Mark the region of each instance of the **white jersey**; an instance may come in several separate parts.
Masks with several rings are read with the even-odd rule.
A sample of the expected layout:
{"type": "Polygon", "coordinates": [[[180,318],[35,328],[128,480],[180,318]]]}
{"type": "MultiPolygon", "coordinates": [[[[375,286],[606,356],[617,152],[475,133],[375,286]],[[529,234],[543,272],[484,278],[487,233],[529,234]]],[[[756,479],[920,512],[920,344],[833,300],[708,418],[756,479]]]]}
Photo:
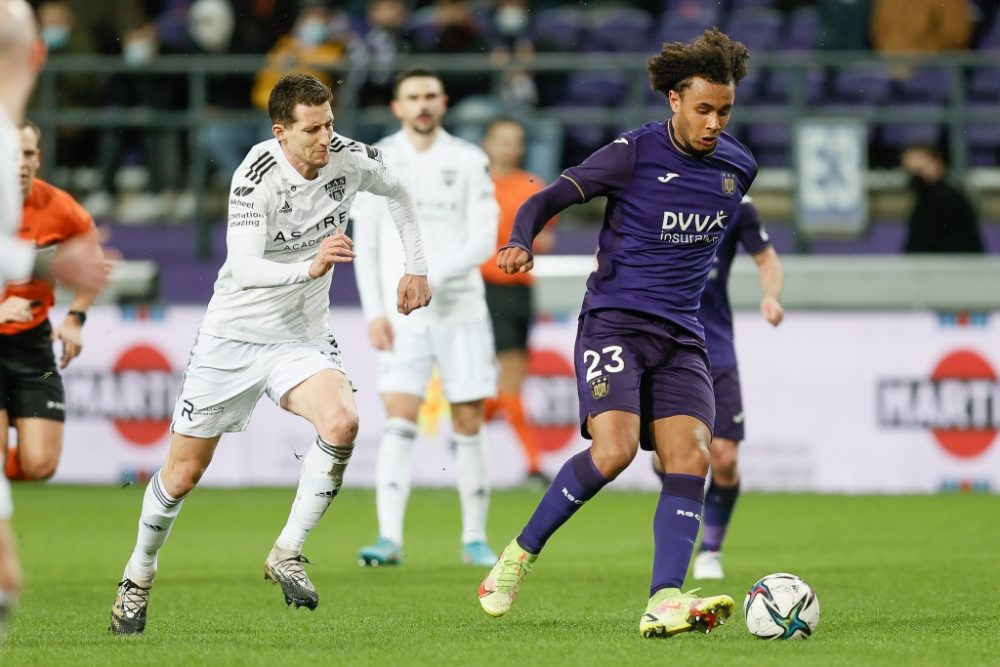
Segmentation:
{"type": "Polygon", "coordinates": [[[22,219],[22,202],[19,184],[20,148],[20,136],[18,130],[11,120],[2,106],[0,106],[0,286],[5,281],[21,281],[30,277],[34,264],[34,255],[31,245],[16,238],[22,219]]]}
{"type": "MultiPolygon", "coordinates": [[[[416,323],[470,321],[488,317],[479,265],[494,254],[499,211],[485,153],[477,146],[440,130],[434,143],[426,150],[418,152],[402,130],[376,143],[387,163],[402,173],[416,199],[420,232],[427,252],[432,300],[428,307],[412,314],[407,319],[416,323]]],[[[368,195],[360,195],[353,210],[356,277],[366,320],[395,314],[395,285],[402,273],[402,248],[392,229],[385,204],[368,195]]]]}
{"type": "Polygon", "coordinates": [[[227,237],[227,260],[221,267],[201,330],[213,336],[255,343],[272,343],[315,338],[328,330],[329,294],[333,271],[315,280],[307,273],[322,240],[347,226],[349,209],[358,191],[366,191],[390,198],[397,243],[402,236],[407,272],[419,275],[427,274],[411,197],[395,171],[385,167],[377,150],[334,133],[330,149],[330,160],[314,180],[307,180],[290,164],[276,138],[254,146],[234,175],[230,195],[227,237]]]}

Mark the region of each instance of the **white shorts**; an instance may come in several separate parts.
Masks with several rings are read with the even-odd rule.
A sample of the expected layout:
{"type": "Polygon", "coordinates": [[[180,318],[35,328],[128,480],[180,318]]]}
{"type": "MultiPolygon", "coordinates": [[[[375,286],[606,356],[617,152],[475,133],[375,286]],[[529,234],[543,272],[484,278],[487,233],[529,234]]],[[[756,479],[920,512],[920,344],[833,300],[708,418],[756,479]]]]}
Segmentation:
{"type": "Polygon", "coordinates": [[[9,520],[13,513],[13,505],[9,482],[5,475],[0,475],[0,520],[9,520]]]}
{"type": "Polygon", "coordinates": [[[282,397],[294,387],[322,370],[333,369],[346,375],[339,348],[331,333],[307,341],[263,344],[232,340],[199,333],[185,371],[171,426],[171,431],[194,437],[209,438],[225,433],[244,430],[259,399],[266,392],[273,402],[280,407],[282,397]]]}
{"type": "Polygon", "coordinates": [[[435,363],[439,368],[444,396],[449,403],[467,402],[495,396],[497,387],[497,374],[492,329],[488,317],[478,321],[444,324],[429,323],[425,326],[400,326],[395,328],[393,352],[380,352],[378,361],[377,390],[381,393],[403,393],[423,397],[435,363]]]}

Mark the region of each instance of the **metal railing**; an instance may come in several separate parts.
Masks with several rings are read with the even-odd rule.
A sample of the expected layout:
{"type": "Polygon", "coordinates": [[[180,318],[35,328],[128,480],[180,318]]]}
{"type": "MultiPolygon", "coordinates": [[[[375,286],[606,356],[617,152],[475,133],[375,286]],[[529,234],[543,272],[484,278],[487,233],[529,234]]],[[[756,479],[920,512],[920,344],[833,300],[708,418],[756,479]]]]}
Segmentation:
{"type": "MultiPolygon", "coordinates": [[[[186,182],[196,201],[195,232],[196,253],[204,257],[210,252],[209,223],[201,214],[209,166],[198,142],[198,131],[209,122],[224,121],[237,124],[260,125],[263,112],[251,108],[248,98],[246,110],[209,110],[208,91],[213,79],[234,74],[251,74],[267,66],[264,56],[194,56],[172,55],[159,57],[147,65],[135,67],[114,56],[53,56],[40,76],[33,118],[45,131],[61,127],[174,129],[186,132],[190,159],[186,182]],[[58,77],[68,74],[152,76],[185,75],[189,106],[183,110],[57,106],[58,77]]],[[[817,112],[806,97],[806,79],[810,69],[858,66],[933,66],[950,72],[950,88],[947,105],[934,109],[877,108],[839,109],[838,114],[860,118],[869,125],[938,122],[946,127],[953,174],[963,179],[969,164],[964,129],[971,123],[1000,123],[1000,109],[979,109],[968,106],[966,75],[970,67],[1000,68],[1000,58],[994,53],[950,53],[930,57],[904,56],[888,58],[872,52],[814,51],[801,53],[769,53],[752,55],[751,68],[791,73],[786,105],[780,106],[738,106],[731,122],[737,127],[757,123],[788,123],[817,112]]],[[[627,85],[621,105],[611,108],[563,107],[523,109],[520,114],[530,121],[537,118],[553,119],[565,125],[593,125],[626,129],[665,115],[665,104],[649,105],[646,54],[600,53],[539,54],[529,59],[517,59],[502,64],[485,54],[400,56],[396,61],[397,70],[419,65],[445,74],[480,74],[490,80],[493,91],[498,93],[505,74],[513,69],[539,73],[612,72],[624,75],[627,85]]],[[[340,82],[337,92],[337,129],[348,137],[361,122],[391,124],[394,120],[387,108],[360,108],[357,95],[369,72],[351,59],[328,71],[340,82]]],[[[55,159],[58,149],[55,132],[43,132],[43,151],[49,161],[55,159]]],[[[834,104],[839,101],[828,97],[823,104],[834,104]]]]}

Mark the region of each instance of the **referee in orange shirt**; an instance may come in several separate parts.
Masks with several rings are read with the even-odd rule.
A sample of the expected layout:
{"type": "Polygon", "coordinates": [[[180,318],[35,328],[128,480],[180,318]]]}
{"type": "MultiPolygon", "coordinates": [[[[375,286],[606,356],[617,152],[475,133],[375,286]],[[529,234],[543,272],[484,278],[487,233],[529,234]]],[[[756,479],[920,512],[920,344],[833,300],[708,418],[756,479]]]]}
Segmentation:
{"type": "MultiPolygon", "coordinates": [[[[527,421],[521,400],[521,388],[527,371],[529,330],[533,316],[532,275],[528,273],[506,274],[497,267],[492,257],[481,265],[487,303],[492,321],[499,371],[497,399],[487,402],[487,418],[502,410],[516,434],[525,454],[529,481],[538,481],[547,485],[549,480],[540,471],[538,447],[534,432],[527,421]]],[[[545,186],[544,180],[520,168],[525,151],[525,129],[519,122],[509,118],[496,118],[486,128],[482,145],[490,160],[490,171],[500,209],[497,243],[497,251],[509,240],[517,210],[526,199],[545,186]]],[[[554,244],[553,221],[535,238],[533,250],[536,254],[550,251],[554,244]]]]}
{"type": "MultiPolygon", "coordinates": [[[[32,279],[21,283],[8,283],[0,300],[0,312],[14,312],[13,305],[30,306],[30,314],[0,322],[0,442],[6,455],[5,475],[12,480],[38,480],[50,478],[56,470],[61,452],[65,409],[64,387],[59,372],[82,350],[82,330],[88,310],[97,294],[77,290],[65,320],[54,330],[48,318],[49,309],[55,304],[54,285],[50,280],[32,279]],[[57,366],[52,345],[55,340],[62,341],[61,357],[57,366]],[[11,425],[17,430],[17,445],[8,447],[8,435],[11,425]]],[[[27,120],[20,130],[21,152],[20,183],[24,205],[19,237],[33,244],[41,253],[74,236],[92,240],[95,257],[101,254],[94,223],[89,214],[67,193],[35,177],[41,165],[40,128],[27,120]]]]}

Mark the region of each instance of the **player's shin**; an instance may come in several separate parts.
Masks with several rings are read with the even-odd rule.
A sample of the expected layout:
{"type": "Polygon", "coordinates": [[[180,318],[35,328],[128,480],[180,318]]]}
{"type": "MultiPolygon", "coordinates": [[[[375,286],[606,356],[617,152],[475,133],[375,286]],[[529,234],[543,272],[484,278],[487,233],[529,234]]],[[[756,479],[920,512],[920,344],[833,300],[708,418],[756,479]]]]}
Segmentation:
{"type": "Polygon", "coordinates": [[[168,536],[183,503],[183,497],[175,498],[168,493],[163,485],[160,470],[150,480],[145,491],[139,523],[136,544],[125,570],[125,577],[139,585],[148,588],[156,574],[157,556],[168,536]]]}
{"type": "Polygon", "coordinates": [[[664,483],[654,517],[654,552],[653,569],[649,596],[664,588],[682,588],[701,521],[705,480],[702,476],[669,473],[664,476],[664,483]]]}
{"type": "Polygon", "coordinates": [[[339,445],[327,442],[318,436],[303,459],[297,491],[287,522],[276,542],[276,547],[293,555],[299,555],[307,535],[317,524],[342,486],[344,473],[353,452],[353,444],[339,445]]]}
{"type": "Polygon", "coordinates": [[[453,438],[458,490],[460,498],[462,526],[463,560],[473,564],[489,566],[497,559],[486,542],[486,528],[490,493],[487,460],[485,426],[473,435],[454,434],[453,438]]]}
{"type": "Polygon", "coordinates": [[[376,457],[376,504],[379,527],[379,537],[389,540],[396,546],[402,545],[405,511],[411,487],[411,450],[417,435],[417,425],[412,421],[401,418],[390,418],[386,424],[376,457]]]}
{"type": "Polygon", "coordinates": [[[609,482],[596,467],[588,449],[573,456],[564,464],[550,485],[529,521],[518,538],[518,543],[527,551],[535,554],[539,553],[551,535],[564,523],[586,502],[599,492],[609,482]]]}

